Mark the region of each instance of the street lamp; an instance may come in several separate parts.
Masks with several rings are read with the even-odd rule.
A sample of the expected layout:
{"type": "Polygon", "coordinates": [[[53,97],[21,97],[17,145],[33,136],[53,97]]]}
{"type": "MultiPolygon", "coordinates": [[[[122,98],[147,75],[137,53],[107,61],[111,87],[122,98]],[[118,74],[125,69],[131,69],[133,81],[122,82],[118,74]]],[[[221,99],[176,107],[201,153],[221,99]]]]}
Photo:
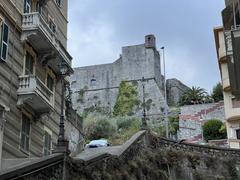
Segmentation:
{"type": "Polygon", "coordinates": [[[164,104],[164,118],[166,130],[166,138],[169,138],[169,134],[168,119],[168,112],[167,101],[167,97],[166,82],[166,75],[165,60],[165,47],[163,47],[165,46],[161,47],[163,59],[164,76],[164,95],[165,99],[164,104]]]}
{"type": "Polygon", "coordinates": [[[55,150],[53,151],[56,153],[69,153],[68,144],[68,140],[65,139],[64,119],[64,106],[65,94],[64,77],[66,75],[68,68],[66,64],[62,62],[59,66],[61,82],[61,89],[62,87],[61,96],[61,112],[60,117],[59,132],[57,145],[55,150]]]}
{"type": "Polygon", "coordinates": [[[146,112],[145,101],[145,83],[144,85],[145,81],[145,79],[146,78],[142,77],[142,87],[143,93],[142,91],[143,95],[143,107],[142,122],[141,129],[144,130],[148,129],[147,128],[146,112]]]}

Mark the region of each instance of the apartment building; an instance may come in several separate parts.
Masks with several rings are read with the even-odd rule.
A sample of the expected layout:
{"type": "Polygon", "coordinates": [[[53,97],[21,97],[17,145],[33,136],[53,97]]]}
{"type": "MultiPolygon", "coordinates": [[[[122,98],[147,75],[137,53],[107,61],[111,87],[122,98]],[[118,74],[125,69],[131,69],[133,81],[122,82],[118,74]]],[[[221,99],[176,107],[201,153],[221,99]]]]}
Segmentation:
{"type": "MultiPolygon", "coordinates": [[[[0,156],[2,161],[13,158],[24,158],[39,157],[51,154],[52,149],[56,146],[59,130],[59,125],[61,101],[61,66],[66,68],[64,83],[68,84],[67,78],[73,71],[71,67],[72,59],[71,55],[67,52],[67,27],[68,21],[67,16],[68,4],[68,0],[1,0],[0,3],[0,62],[0,156]]],[[[79,116],[72,110],[67,110],[65,114],[66,136],[68,136],[72,150],[76,150],[76,146],[80,140],[80,129],[79,116]]]]}
{"type": "Polygon", "coordinates": [[[225,114],[227,129],[228,138],[228,142],[231,148],[240,148],[240,53],[239,55],[240,49],[240,13],[239,15],[240,6],[239,1],[235,0],[225,0],[226,6],[222,13],[223,25],[222,27],[218,27],[214,29],[215,41],[219,66],[220,70],[223,88],[225,114]]]}

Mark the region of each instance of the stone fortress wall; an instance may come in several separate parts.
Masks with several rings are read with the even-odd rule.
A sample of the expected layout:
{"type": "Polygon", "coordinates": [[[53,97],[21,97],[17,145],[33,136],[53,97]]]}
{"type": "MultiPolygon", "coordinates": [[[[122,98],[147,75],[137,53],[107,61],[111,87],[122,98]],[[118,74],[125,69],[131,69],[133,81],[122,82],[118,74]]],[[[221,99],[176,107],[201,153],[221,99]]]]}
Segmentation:
{"type": "MultiPolygon", "coordinates": [[[[110,111],[112,111],[118,95],[119,86],[122,81],[133,81],[137,87],[139,99],[141,102],[143,98],[142,76],[147,81],[144,81],[145,89],[145,100],[149,102],[149,106],[147,109],[147,115],[150,119],[154,116],[154,119],[160,120],[162,115],[165,100],[164,97],[164,78],[161,73],[161,64],[159,51],[157,51],[156,42],[154,35],[147,35],[145,38],[145,43],[143,44],[123,47],[122,52],[119,59],[112,63],[106,64],[83,67],[76,68],[74,69],[75,73],[71,77],[71,88],[73,93],[72,97],[74,108],[78,110],[79,113],[83,112],[86,108],[99,106],[104,107],[110,111]]],[[[138,116],[142,116],[142,110],[140,107],[136,113],[138,116]]]]}
{"type": "Polygon", "coordinates": [[[168,105],[171,106],[177,106],[179,101],[181,97],[184,93],[185,92],[190,88],[184,84],[180,81],[174,78],[172,79],[167,79],[166,83],[167,91],[167,97],[168,105]]]}

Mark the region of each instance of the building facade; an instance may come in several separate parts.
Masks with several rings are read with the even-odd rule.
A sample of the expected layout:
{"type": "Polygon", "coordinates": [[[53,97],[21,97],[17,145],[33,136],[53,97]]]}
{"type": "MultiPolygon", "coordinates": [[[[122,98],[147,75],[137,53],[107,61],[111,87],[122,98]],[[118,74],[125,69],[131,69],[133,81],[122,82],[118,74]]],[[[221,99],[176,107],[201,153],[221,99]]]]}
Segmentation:
{"type": "Polygon", "coordinates": [[[233,148],[240,148],[240,103],[239,99],[240,89],[240,58],[239,54],[240,50],[239,41],[239,35],[240,31],[239,27],[240,23],[239,8],[239,1],[227,0],[225,9],[222,11],[223,27],[218,27],[214,29],[215,41],[217,53],[219,67],[222,81],[224,98],[225,117],[226,121],[227,128],[228,140],[229,145],[233,148]]]}
{"type": "MultiPolygon", "coordinates": [[[[17,158],[24,158],[39,157],[51,154],[52,149],[54,149],[58,138],[61,101],[60,63],[66,67],[66,75],[70,75],[73,71],[71,67],[72,58],[67,51],[67,18],[68,0],[1,0],[0,5],[0,66],[0,156],[2,160],[17,158]]],[[[79,117],[74,115],[75,119],[71,119],[72,115],[66,112],[66,126],[71,128],[66,129],[66,134],[71,134],[73,130],[77,134],[74,136],[71,135],[70,144],[77,144],[80,138],[80,126],[78,122],[79,117]]],[[[67,79],[64,83],[67,84],[67,79]]]]}

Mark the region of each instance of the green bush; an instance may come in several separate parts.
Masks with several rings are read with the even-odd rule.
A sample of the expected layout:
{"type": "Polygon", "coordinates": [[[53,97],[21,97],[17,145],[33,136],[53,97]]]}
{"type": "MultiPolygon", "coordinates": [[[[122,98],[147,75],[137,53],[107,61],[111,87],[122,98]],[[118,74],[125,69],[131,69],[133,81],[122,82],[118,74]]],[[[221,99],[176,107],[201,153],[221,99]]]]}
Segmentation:
{"type": "Polygon", "coordinates": [[[156,126],[150,129],[152,130],[152,131],[156,133],[160,136],[165,136],[166,134],[166,129],[164,125],[158,125],[160,126],[156,126]]]}
{"type": "Polygon", "coordinates": [[[203,134],[204,138],[206,141],[210,140],[225,139],[227,137],[226,128],[224,131],[223,125],[224,125],[221,121],[216,119],[214,119],[207,121],[203,126],[203,134]]]}
{"type": "Polygon", "coordinates": [[[112,122],[107,116],[103,116],[98,114],[92,114],[85,118],[83,125],[84,133],[86,137],[86,139],[92,140],[93,139],[108,138],[116,133],[117,129],[116,127],[116,123],[112,122]]]}
{"type": "Polygon", "coordinates": [[[116,120],[118,130],[125,130],[131,128],[135,123],[140,124],[140,123],[139,119],[135,117],[126,116],[124,117],[117,117],[115,118],[116,120]]]}
{"type": "Polygon", "coordinates": [[[130,138],[136,133],[138,132],[141,126],[141,119],[140,119],[136,117],[128,116],[124,116],[126,117],[115,117],[111,119],[112,122],[116,122],[118,131],[115,135],[110,137],[109,140],[113,145],[118,145],[122,144],[130,138]]]}
{"type": "Polygon", "coordinates": [[[179,129],[179,116],[170,116],[168,117],[169,125],[169,133],[173,135],[176,135],[179,129]]]}

